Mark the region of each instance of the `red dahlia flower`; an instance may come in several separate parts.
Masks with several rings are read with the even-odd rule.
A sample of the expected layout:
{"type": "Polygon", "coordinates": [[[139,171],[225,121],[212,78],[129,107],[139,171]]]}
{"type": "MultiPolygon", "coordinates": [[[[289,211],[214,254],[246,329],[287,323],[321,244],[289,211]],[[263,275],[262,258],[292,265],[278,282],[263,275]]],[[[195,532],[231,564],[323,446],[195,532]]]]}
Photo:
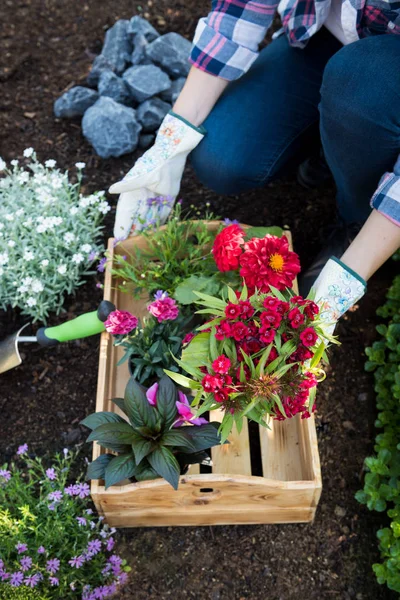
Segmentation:
{"type": "Polygon", "coordinates": [[[281,290],[291,286],[294,279],[300,270],[300,266],[299,259],[297,254],[289,250],[289,243],[286,236],[279,237],[268,235],[263,238],[255,238],[244,244],[244,252],[240,257],[240,274],[244,279],[246,284],[250,290],[258,289],[261,293],[268,293],[271,286],[281,290]]]}
{"type": "Polygon", "coordinates": [[[230,359],[223,355],[219,355],[212,363],[212,367],[215,372],[223,375],[227,374],[231,365],[231,363],[230,359]]]}
{"type": "Polygon", "coordinates": [[[314,346],[318,338],[318,336],[314,329],[311,327],[307,327],[309,328],[304,329],[304,331],[300,333],[300,339],[304,345],[304,346],[309,347],[310,347],[314,346]]]}
{"type": "Polygon", "coordinates": [[[239,266],[239,258],[242,253],[242,247],[244,243],[244,232],[240,226],[236,224],[233,224],[224,228],[215,238],[212,251],[217,267],[221,271],[237,270],[239,266]]]}

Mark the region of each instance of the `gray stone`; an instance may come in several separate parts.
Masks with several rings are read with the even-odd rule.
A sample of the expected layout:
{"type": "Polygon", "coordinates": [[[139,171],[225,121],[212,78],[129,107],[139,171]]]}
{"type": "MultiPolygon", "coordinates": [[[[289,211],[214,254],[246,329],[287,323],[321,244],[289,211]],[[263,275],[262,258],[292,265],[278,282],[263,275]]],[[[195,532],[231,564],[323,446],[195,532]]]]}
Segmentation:
{"type": "Polygon", "coordinates": [[[113,65],[116,73],[120,74],[124,71],[127,64],[129,62],[132,51],[132,42],[130,34],[128,32],[129,20],[119,20],[106,32],[104,44],[101,53],[104,58],[113,65]]]}
{"type": "Polygon", "coordinates": [[[86,81],[90,86],[95,87],[98,85],[99,78],[104,71],[110,71],[114,72],[115,68],[113,64],[109,61],[100,53],[95,59],[86,81]]]}
{"type": "Polygon", "coordinates": [[[98,100],[98,93],[91,89],[80,86],[76,86],[67,91],[59,98],[54,102],[54,113],[57,118],[71,118],[83,115],[87,109],[93,105],[98,100]]]}
{"type": "Polygon", "coordinates": [[[151,42],[146,49],[146,55],[156,64],[160,66],[170,75],[175,78],[187,76],[190,68],[188,60],[191,49],[191,43],[184,37],[174,32],[171,32],[164,35],[151,42]]]}
{"type": "Polygon", "coordinates": [[[156,97],[144,101],[137,109],[137,120],[141,123],[144,132],[155,131],[160,125],[165,116],[171,108],[171,105],[156,97]]]}
{"type": "Polygon", "coordinates": [[[148,64],[152,64],[150,60],[145,53],[145,48],[147,47],[148,43],[144,35],[138,33],[135,37],[134,49],[130,59],[131,65],[148,64]]]}
{"type": "Polygon", "coordinates": [[[99,80],[98,89],[100,95],[110,97],[117,102],[124,104],[129,103],[130,99],[129,91],[123,79],[111,71],[104,71],[101,75],[99,80]]]}
{"type": "Polygon", "coordinates": [[[140,103],[157,94],[169,88],[171,84],[169,77],[159,68],[154,65],[140,65],[131,67],[124,72],[123,78],[129,89],[132,98],[136,101],[140,103]]]}
{"type": "Polygon", "coordinates": [[[134,39],[134,43],[136,43],[136,38],[137,34],[143,35],[149,43],[151,42],[160,36],[156,29],[145,19],[139,16],[135,16],[130,19],[128,30],[128,33],[132,35],[134,39]]]}
{"type": "Polygon", "coordinates": [[[82,130],[84,135],[93,146],[96,151],[102,158],[117,157],[135,150],[138,144],[139,134],[142,128],[136,119],[136,113],[134,109],[122,105],[108,97],[102,96],[93,106],[86,111],[82,121],[82,130]]]}
{"type": "Polygon", "coordinates": [[[164,101],[174,104],[178,97],[186,81],[186,78],[182,77],[172,81],[171,87],[167,90],[161,93],[160,96],[164,101]]]}
{"type": "Polygon", "coordinates": [[[142,149],[146,149],[150,147],[153,143],[155,139],[155,135],[150,133],[151,134],[144,134],[140,136],[139,141],[138,148],[142,149]]]}

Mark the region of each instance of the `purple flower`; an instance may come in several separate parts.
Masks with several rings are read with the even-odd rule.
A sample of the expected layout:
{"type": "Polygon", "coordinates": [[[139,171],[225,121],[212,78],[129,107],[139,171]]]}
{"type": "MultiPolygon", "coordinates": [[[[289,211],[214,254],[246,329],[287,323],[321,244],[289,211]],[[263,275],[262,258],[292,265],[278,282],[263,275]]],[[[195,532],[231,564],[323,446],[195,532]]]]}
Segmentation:
{"type": "Polygon", "coordinates": [[[93,510],[92,509],[88,509],[85,511],[87,515],[91,515],[93,514],[93,510]]]}
{"type": "Polygon", "coordinates": [[[224,224],[227,226],[234,224],[239,224],[239,221],[235,219],[233,220],[229,220],[231,219],[227,218],[225,219],[224,220],[224,224]]]}
{"type": "Polygon", "coordinates": [[[169,296],[168,293],[162,290],[158,290],[154,295],[154,298],[157,300],[162,300],[168,297],[169,296]]]}
{"type": "Polygon", "coordinates": [[[76,487],[77,486],[72,484],[67,487],[64,488],[64,493],[68,496],[73,496],[77,495],[76,487]]]}
{"type": "Polygon", "coordinates": [[[201,417],[197,417],[192,413],[191,408],[187,397],[180,390],[178,393],[179,401],[176,402],[176,406],[179,416],[178,420],[174,423],[174,427],[179,427],[186,423],[191,423],[192,425],[199,426],[208,423],[207,420],[201,417]]]}
{"type": "Polygon", "coordinates": [[[24,576],[22,572],[20,570],[19,572],[15,572],[11,574],[10,585],[14,587],[19,587],[23,582],[24,576]]]}
{"type": "Polygon", "coordinates": [[[4,479],[5,481],[9,481],[11,477],[11,472],[8,470],[4,469],[0,469],[0,477],[4,479]]]}
{"type": "Polygon", "coordinates": [[[40,546],[37,551],[38,554],[44,554],[46,551],[44,547],[42,546],[40,546]]]}
{"type": "Polygon", "coordinates": [[[107,541],[106,548],[108,552],[112,551],[115,545],[115,542],[113,538],[111,536],[107,541]]]}
{"type": "Polygon", "coordinates": [[[56,573],[59,569],[60,564],[60,560],[56,558],[55,558],[48,560],[46,566],[46,570],[52,575],[56,573]]]}
{"type": "Polygon", "coordinates": [[[27,545],[28,544],[21,543],[17,543],[17,545],[15,547],[19,555],[20,554],[26,552],[28,548],[27,545]]]}
{"type": "Polygon", "coordinates": [[[159,385],[156,381],[146,392],[146,397],[148,401],[151,406],[156,406],[157,404],[157,397],[158,385],[159,385]]]}
{"type": "Polygon", "coordinates": [[[101,541],[97,539],[90,541],[88,545],[87,550],[90,555],[94,555],[99,553],[101,550],[101,541]]]}
{"type": "Polygon", "coordinates": [[[83,556],[81,554],[80,556],[76,556],[72,558],[72,559],[68,561],[71,566],[74,567],[78,569],[84,564],[85,560],[83,556]]]}
{"type": "Polygon", "coordinates": [[[93,590],[94,596],[96,599],[101,600],[102,600],[108,597],[109,595],[108,586],[99,586],[93,590]]]}
{"type": "Polygon", "coordinates": [[[54,468],[48,468],[46,471],[46,475],[48,479],[53,481],[54,480],[58,477],[57,476],[54,468]]]}
{"type": "Polygon", "coordinates": [[[122,560],[120,556],[114,554],[110,558],[109,556],[108,562],[113,565],[119,565],[119,567],[122,563],[122,560]]]}
{"type": "Polygon", "coordinates": [[[79,483],[77,484],[76,485],[76,495],[77,495],[82,499],[90,495],[90,488],[88,484],[86,483],[79,483]]]}
{"type": "Polygon", "coordinates": [[[96,284],[96,288],[99,289],[103,289],[104,285],[99,282],[97,283],[96,284]]]}
{"type": "Polygon", "coordinates": [[[115,248],[119,242],[123,241],[126,239],[123,237],[118,237],[114,239],[113,244],[113,248],[115,248]]]}
{"type": "Polygon", "coordinates": [[[98,266],[97,267],[97,271],[103,273],[105,270],[105,266],[107,262],[107,258],[105,257],[103,257],[99,262],[98,266]]]}
{"type": "Polygon", "coordinates": [[[51,511],[54,511],[56,508],[56,504],[54,503],[52,503],[48,505],[48,509],[51,511]]]}
{"type": "Polygon", "coordinates": [[[20,456],[26,453],[27,453],[28,449],[28,444],[25,443],[25,444],[19,446],[17,451],[17,455],[21,455],[20,456]]]}
{"type": "Polygon", "coordinates": [[[59,585],[59,581],[58,578],[54,577],[50,576],[52,577],[49,577],[49,580],[52,586],[57,586],[59,585]]]}
{"type": "Polygon", "coordinates": [[[67,456],[69,452],[68,448],[64,448],[63,451],[64,457],[68,457],[67,456]]]}
{"type": "Polygon", "coordinates": [[[26,556],[22,558],[20,562],[21,568],[22,571],[26,571],[30,569],[32,565],[32,558],[28,556],[26,556]]]}
{"type": "Polygon", "coordinates": [[[81,517],[76,517],[76,521],[77,520],[79,525],[82,526],[86,526],[87,522],[85,518],[81,517]]]}
{"type": "Polygon", "coordinates": [[[10,573],[4,572],[6,571],[1,570],[0,573],[1,580],[4,581],[10,578],[10,573]]]}
{"type": "Polygon", "coordinates": [[[42,578],[41,574],[40,573],[36,573],[36,574],[26,577],[24,581],[25,585],[26,585],[32,588],[36,587],[36,586],[42,578]]]}
{"type": "Polygon", "coordinates": [[[48,494],[48,496],[47,496],[49,500],[58,502],[61,501],[62,497],[62,493],[60,490],[56,490],[48,494]]]}
{"type": "Polygon", "coordinates": [[[88,260],[91,262],[93,262],[95,260],[97,256],[97,252],[95,251],[91,251],[88,256],[88,260]]]}
{"type": "Polygon", "coordinates": [[[127,583],[128,579],[128,574],[125,572],[121,572],[118,578],[119,582],[121,585],[125,585],[127,583]]]}

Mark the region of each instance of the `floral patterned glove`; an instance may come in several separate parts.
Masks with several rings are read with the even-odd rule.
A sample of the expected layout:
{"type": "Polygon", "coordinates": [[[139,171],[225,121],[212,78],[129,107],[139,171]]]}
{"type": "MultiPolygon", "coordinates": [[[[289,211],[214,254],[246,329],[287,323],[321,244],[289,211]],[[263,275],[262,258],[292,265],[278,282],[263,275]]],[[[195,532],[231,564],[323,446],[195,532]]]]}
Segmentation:
{"type": "Polygon", "coordinates": [[[160,127],[154,144],[135,164],[122,181],[110,186],[110,193],[121,194],[118,201],[114,231],[114,236],[121,239],[128,237],[133,224],[136,232],[140,231],[145,224],[159,218],[161,223],[165,222],[172,208],[179,190],[182,176],[188,154],[200,143],[206,133],[203,127],[197,128],[181,117],[171,111],[164,119],[160,127]]]}
{"type": "Polygon", "coordinates": [[[320,314],[326,324],[326,333],[332,334],[339,318],[364,295],[366,288],[366,283],[359,275],[336,258],[332,257],[328,261],[318,277],[311,290],[311,295],[320,308],[320,314]]]}

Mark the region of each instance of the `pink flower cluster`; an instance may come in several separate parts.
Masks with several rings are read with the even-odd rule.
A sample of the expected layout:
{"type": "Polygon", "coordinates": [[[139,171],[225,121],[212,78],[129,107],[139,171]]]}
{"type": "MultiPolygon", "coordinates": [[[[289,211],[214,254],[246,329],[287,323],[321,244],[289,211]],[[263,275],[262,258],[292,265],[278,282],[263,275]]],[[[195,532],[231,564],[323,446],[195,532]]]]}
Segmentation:
{"type": "Polygon", "coordinates": [[[158,321],[160,323],[166,320],[175,320],[179,314],[179,310],[175,300],[169,297],[167,292],[162,292],[164,291],[160,290],[154,295],[155,300],[148,306],[148,310],[158,321]]]}
{"type": "Polygon", "coordinates": [[[114,310],[116,311],[111,312],[104,324],[107,332],[116,335],[124,335],[129,333],[137,327],[138,323],[137,317],[133,315],[128,311],[114,310]]]}
{"type": "MultiPolygon", "coordinates": [[[[178,394],[179,399],[176,403],[177,413],[177,419],[174,424],[174,427],[178,427],[182,425],[189,424],[197,426],[208,423],[208,421],[201,417],[196,418],[191,409],[190,404],[186,396],[179,389],[178,394]]],[[[155,407],[157,406],[157,395],[159,384],[156,382],[147,390],[146,395],[149,404],[155,407]]]]}

